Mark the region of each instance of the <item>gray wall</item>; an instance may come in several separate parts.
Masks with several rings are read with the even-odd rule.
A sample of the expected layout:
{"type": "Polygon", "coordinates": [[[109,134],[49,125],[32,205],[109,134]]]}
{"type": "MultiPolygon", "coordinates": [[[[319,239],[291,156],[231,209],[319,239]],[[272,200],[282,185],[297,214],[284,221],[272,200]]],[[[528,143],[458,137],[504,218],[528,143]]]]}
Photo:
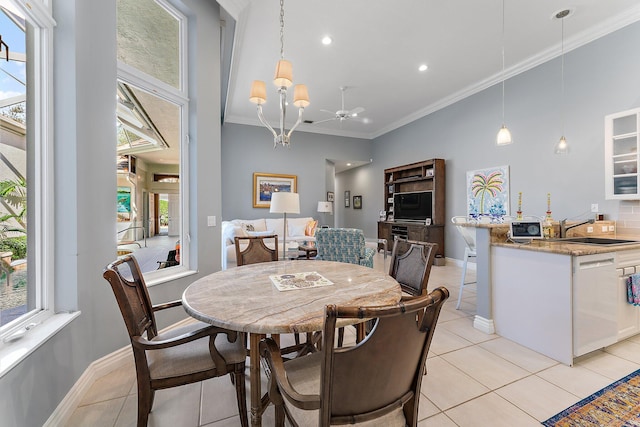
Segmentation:
{"type": "Polygon", "coordinates": [[[273,139],[270,132],[265,127],[231,124],[225,124],[222,128],[222,193],[223,200],[222,215],[224,220],[239,219],[249,219],[281,216],[277,214],[270,214],[267,208],[253,208],[253,173],[257,172],[296,175],[301,208],[300,216],[320,217],[317,211],[317,202],[326,200],[326,191],[332,191],[327,180],[327,172],[333,169],[327,166],[326,159],[340,159],[358,161],[371,159],[371,142],[365,139],[349,138],[294,131],[291,140],[291,148],[273,148],[273,139]]]}
{"type": "MultiPolygon", "coordinates": [[[[55,257],[56,303],[59,310],[79,310],[83,313],[0,379],[0,424],[4,426],[35,426],[43,424],[91,362],[128,344],[126,329],[109,286],[102,276],[103,267],[115,258],[116,248],[115,218],[116,157],[114,124],[116,68],[115,0],[96,2],[70,0],[54,3],[55,33],[55,191],[55,257]]],[[[190,91],[191,179],[194,184],[190,202],[191,210],[192,254],[199,254],[193,266],[197,274],[150,288],[151,299],[158,302],[179,299],[184,288],[195,279],[220,268],[220,227],[206,227],[206,215],[221,215],[220,170],[220,124],[209,117],[220,117],[219,56],[219,12],[217,3],[199,0],[184,0],[183,5],[190,8],[190,34],[194,39],[190,46],[190,91]]],[[[186,316],[180,309],[158,319],[162,328],[186,316]]]]}
{"type": "MultiPolygon", "coordinates": [[[[604,176],[604,115],[640,106],[640,57],[637,53],[640,40],[639,22],[565,54],[565,103],[561,101],[561,64],[558,58],[508,80],[506,84],[506,123],[513,135],[514,144],[503,147],[494,146],[496,133],[501,125],[501,86],[497,85],[453,105],[373,140],[373,163],[365,173],[373,190],[370,203],[365,200],[364,206],[379,211],[383,205],[383,169],[430,158],[442,158],[446,160],[447,197],[446,216],[466,215],[466,171],[501,165],[510,165],[511,214],[516,212],[518,192],[523,192],[523,210],[525,214],[544,215],[546,208],[546,193],[550,192],[554,219],[589,215],[591,203],[599,203],[599,209],[609,218],[617,220],[619,201],[605,201],[604,176]],[[561,135],[561,117],[563,108],[565,116],[565,133],[571,149],[569,156],[553,155],[553,147],[561,135]]],[[[446,256],[458,259],[463,258],[464,244],[453,227],[446,227],[446,256]]],[[[372,215],[367,214],[354,219],[352,224],[368,230],[372,215]]],[[[344,177],[350,186],[355,186],[351,177],[344,177]]]]}

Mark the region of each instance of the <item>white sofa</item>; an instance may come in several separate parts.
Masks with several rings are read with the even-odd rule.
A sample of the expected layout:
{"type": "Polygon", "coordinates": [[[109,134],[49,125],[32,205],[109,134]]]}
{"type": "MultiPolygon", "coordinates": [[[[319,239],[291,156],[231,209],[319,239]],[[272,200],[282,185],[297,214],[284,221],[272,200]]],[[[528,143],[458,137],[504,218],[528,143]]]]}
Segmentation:
{"type": "MultiPolygon", "coordinates": [[[[229,221],[222,221],[221,225],[222,229],[222,270],[236,266],[236,259],[234,237],[239,236],[277,234],[279,245],[279,254],[283,250],[284,229],[283,225],[284,221],[282,217],[279,218],[264,218],[249,220],[236,219],[229,221]]],[[[296,218],[287,217],[287,246],[290,248],[304,241],[315,241],[315,237],[306,233],[314,234],[317,221],[310,217],[296,218]],[[315,226],[311,223],[315,220],[315,226]]]]}

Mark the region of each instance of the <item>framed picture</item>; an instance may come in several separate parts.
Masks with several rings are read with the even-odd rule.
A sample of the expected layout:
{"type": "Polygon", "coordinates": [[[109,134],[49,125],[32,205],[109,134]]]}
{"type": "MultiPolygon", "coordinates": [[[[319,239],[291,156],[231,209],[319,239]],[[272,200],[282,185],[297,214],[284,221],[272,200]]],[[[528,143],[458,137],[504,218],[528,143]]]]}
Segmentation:
{"type": "Polygon", "coordinates": [[[353,196],[353,208],[356,209],[362,209],[362,196],[360,195],[356,196],[353,196]]]}
{"type": "Polygon", "coordinates": [[[332,202],[334,201],[335,195],[334,197],[334,192],[327,192],[327,201],[332,202]]]}
{"type": "Polygon", "coordinates": [[[468,171],[466,175],[467,199],[467,214],[469,218],[474,218],[478,219],[484,217],[496,218],[499,223],[505,215],[509,215],[509,166],[500,166],[477,170],[468,171]]]}
{"type": "Polygon", "coordinates": [[[345,208],[349,208],[350,206],[350,191],[346,191],[345,190],[344,195],[345,208]]]}
{"type": "Polygon", "coordinates": [[[272,174],[266,173],[253,173],[253,208],[270,208],[271,196],[273,192],[297,192],[297,176],[295,175],[272,174]]]}

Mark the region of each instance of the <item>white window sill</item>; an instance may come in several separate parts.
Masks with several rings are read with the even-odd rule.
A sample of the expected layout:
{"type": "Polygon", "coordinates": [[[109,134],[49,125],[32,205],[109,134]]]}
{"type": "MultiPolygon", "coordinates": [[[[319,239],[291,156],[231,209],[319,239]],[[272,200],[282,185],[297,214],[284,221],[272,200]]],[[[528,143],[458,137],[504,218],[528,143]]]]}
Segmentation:
{"type": "Polygon", "coordinates": [[[177,266],[164,269],[157,270],[149,273],[145,273],[144,276],[147,287],[150,287],[181,278],[197,274],[197,270],[188,270],[181,266],[177,266]]]}
{"type": "Polygon", "coordinates": [[[0,342],[0,378],[3,376],[69,323],[75,318],[79,316],[81,311],[70,313],[62,313],[52,315],[34,327],[26,331],[22,337],[12,341],[6,342],[0,342]]]}

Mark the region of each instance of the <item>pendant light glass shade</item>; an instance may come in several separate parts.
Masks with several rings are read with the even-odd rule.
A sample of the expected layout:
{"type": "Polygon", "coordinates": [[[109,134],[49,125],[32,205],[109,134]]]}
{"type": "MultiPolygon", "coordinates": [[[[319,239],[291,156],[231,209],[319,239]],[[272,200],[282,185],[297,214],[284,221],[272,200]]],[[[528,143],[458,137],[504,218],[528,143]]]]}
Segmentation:
{"type": "Polygon", "coordinates": [[[496,145],[500,146],[505,145],[511,144],[513,142],[511,133],[507,127],[503,124],[497,135],[496,141],[496,145]]]}
{"type": "Polygon", "coordinates": [[[560,155],[568,154],[569,152],[569,147],[566,139],[563,135],[558,142],[556,144],[554,149],[554,153],[560,155]]]}

